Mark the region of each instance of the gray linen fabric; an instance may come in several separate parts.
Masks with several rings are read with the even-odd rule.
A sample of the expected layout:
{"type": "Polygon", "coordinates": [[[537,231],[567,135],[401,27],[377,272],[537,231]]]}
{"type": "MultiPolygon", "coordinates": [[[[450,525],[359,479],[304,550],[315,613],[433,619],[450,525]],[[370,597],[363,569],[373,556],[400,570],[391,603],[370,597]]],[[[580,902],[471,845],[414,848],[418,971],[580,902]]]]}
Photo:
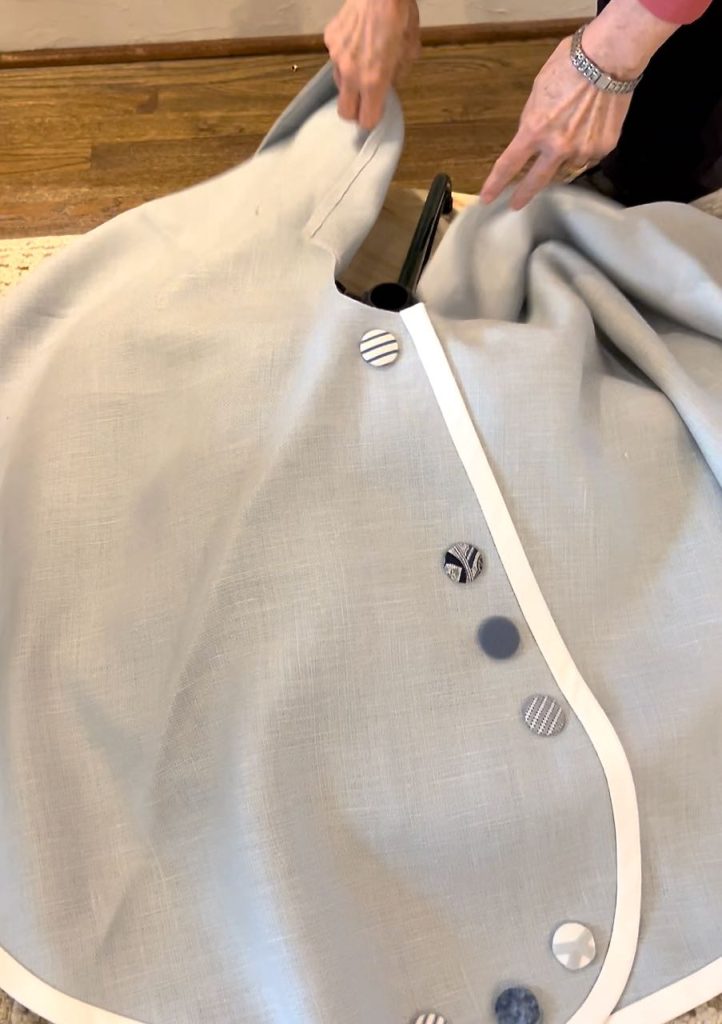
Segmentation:
{"type": "MultiPolygon", "coordinates": [[[[402,315],[362,307],[333,284],[375,222],[402,150],[404,125],[396,96],[370,136],[338,118],[328,65],[299,94],[248,162],[210,181],[123,214],[79,240],[21,284],[0,306],[0,879],[0,988],[60,1024],[75,1024],[60,998],[53,1013],[7,971],[8,958],[56,992],[147,1024],[403,1024],[432,1009],[454,1024],[491,1023],[496,996],[510,985],[532,990],[548,1024],[603,1022],[582,1008],[604,969],[614,922],[618,867],[610,790],[600,757],[530,632],[402,315]],[[584,971],[566,971],[551,954],[551,935],[563,921],[580,921],[595,935],[597,958],[584,971]],[[488,658],[477,641],[478,626],[492,615],[511,618],[521,632],[521,649],[507,661],[488,658]],[[537,737],[523,724],[522,707],[536,693],[562,704],[567,725],[557,736],[537,737]],[[470,586],[452,582],[444,571],[444,553],[454,543],[473,543],[483,552],[484,570],[470,586]],[[360,357],[360,337],[373,327],[390,330],[402,346],[399,360],[382,370],[360,357]]],[[[722,224],[694,209],[665,205],[625,211],[571,188],[546,193],[522,214],[474,206],[453,223],[427,268],[419,290],[559,631],[626,751],[636,788],[641,832],[642,906],[639,947],[620,1005],[627,1007],[722,957],[722,224]]]]}

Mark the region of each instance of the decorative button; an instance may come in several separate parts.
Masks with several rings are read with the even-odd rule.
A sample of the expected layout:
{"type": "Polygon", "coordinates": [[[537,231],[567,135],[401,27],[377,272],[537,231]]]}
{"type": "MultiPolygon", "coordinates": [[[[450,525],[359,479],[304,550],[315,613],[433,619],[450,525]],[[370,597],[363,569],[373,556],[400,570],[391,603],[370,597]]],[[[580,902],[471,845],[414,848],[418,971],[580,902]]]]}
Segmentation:
{"type": "Polygon", "coordinates": [[[395,362],[399,354],[399,344],[394,335],[384,329],[373,329],[364,334],[360,344],[361,355],[367,363],[375,367],[382,367],[395,362]]]}
{"type": "Polygon", "coordinates": [[[451,546],[446,552],[444,562],[445,573],[455,582],[462,583],[469,583],[476,579],[481,572],[483,566],[481,552],[474,546],[467,543],[458,543],[451,546]]]}
{"type": "Polygon", "coordinates": [[[541,1019],[541,1012],[538,1001],[531,991],[522,987],[515,987],[505,990],[498,998],[495,1005],[495,1012],[498,1024],[537,1024],[541,1019]]]}
{"type": "Polygon", "coordinates": [[[511,657],[517,650],[520,644],[520,634],[513,622],[505,617],[497,616],[485,620],[479,629],[479,643],[486,654],[495,659],[506,659],[511,657]]]}
{"type": "Polygon", "coordinates": [[[553,736],[561,732],[566,726],[566,715],[561,705],[550,696],[537,694],[527,699],[522,708],[523,719],[528,728],[536,735],[543,737],[553,736]]]}
{"type": "Polygon", "coordinates": [[[420,1014],[417,1018],[415,1024],[446,1024],[446,1020],[444,1017],[433,1012],[428,1012],[420,1014]]]}
{"type": "Polygon", "coordinates": [[[561,965],[572,971],[583,969],[593,962],[596,956],[596,946],[594,937],[590,929],[584,925],[576,922],[566,922],[557,928],[552,938],[552,948],[554,955],[561,965]]]}

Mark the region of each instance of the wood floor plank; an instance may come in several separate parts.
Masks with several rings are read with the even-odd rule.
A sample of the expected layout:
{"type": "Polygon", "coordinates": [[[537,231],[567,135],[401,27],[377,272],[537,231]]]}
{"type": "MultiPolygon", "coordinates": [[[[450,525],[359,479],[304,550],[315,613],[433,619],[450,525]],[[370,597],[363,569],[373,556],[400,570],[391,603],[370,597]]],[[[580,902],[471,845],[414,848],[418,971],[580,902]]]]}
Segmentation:
{"type": "Polygon", "coordinates": [[[234,136],[200,138],[196,135],[190,138],[138,141],[134,143],[130,155],[126,143],[102,143],[93,146],[91,160],[91,178],[95,183],[110,186],[116,183],[120,186],[131,185],[152,187],[161,176],[165,192],[210,177],[250,157],[261,141],[261,136],[238,134],[234,136]]]}
{"type": "MultiPolygon", "coordinates": [[[[249,157],[282,110],[326,60],[319,53],[0,71],[0,233],[6,237],[81,232],[136,204],[208,178],[249,157]]],[[[429,47],[399,89],[406,122],[406,140],[395,181],[409,187],[426,187],[440,169],[450,174],[456,190],[476,192],[489,166],[511,137],[533,78],[557,39],[429,47]]]]}
{"type": "Polygon", "coordinates": [[[13,144],[7,142],[6,157],[9,157],[7,167],[3,169],[0,179],[4,181],[15,179],[26,180],[29,175],[40,175],[47,180],[70,173],[76,181],[80,179],[90,166],[91,149],[87,139],[50,138],[44,133],[42,147],[29,141],[13,144]]]}

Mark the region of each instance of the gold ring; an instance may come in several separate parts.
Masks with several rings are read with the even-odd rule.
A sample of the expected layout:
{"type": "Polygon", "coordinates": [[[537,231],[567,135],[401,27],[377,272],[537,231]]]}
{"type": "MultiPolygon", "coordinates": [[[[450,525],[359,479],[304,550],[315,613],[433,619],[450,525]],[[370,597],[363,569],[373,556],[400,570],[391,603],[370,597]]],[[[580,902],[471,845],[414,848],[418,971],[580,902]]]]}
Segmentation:
{"type": "Polygon", "coordinates": [[[591,165],[591,161],[584,164],[578,167],[569,167],[566,172],[563,179],[564,183],[569,183],[587,171],[591,165]]]}

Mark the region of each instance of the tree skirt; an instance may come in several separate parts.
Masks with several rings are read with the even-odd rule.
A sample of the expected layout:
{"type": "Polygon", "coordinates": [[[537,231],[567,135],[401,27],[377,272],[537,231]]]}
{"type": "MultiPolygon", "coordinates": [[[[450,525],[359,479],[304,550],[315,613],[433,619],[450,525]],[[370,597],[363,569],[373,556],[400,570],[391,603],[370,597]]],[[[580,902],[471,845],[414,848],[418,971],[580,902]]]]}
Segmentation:
{"type": "MultiPolygon", "coordinates": [[[[392,188],[376,226],[342,279],[348,287],[362,289],[369,283],[371,274],[375,281],[395,279],[425,194],[421,190],[411,191],[392,188]]],[[[0,240],[0,297],[33,268],[77,237],[71,235],[7,240],[0,240]]],[[[0,990],[0,1024],[45,1024],[42,1020],[22,1007],[0,990]]],[[[722,1024],[722,994],[709,1003],[678,1019],[674,1024],[722,1024]]],[[[695,203],[714,215],[722,218],[722,190],[695,203]]],[[[454,193],[454,207],[457,212],[478,199],[475,195],[454,193]]],[[[443,236],[444,226],[442,221],[437,241],[443,236]]]]}

